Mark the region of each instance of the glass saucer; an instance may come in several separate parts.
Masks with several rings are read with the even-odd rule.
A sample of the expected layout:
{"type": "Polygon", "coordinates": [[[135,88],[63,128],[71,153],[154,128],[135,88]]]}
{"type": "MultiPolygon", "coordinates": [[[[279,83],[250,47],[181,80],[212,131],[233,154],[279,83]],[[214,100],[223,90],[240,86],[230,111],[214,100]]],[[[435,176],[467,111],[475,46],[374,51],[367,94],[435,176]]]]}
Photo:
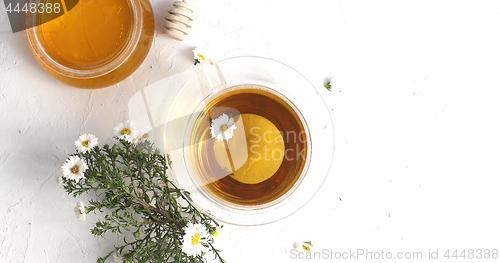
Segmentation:
{"type": "Polygon", "coordinates": [[[197,71],[184,78],[183,82],[177,80],[175,85],[182,85],[179,92],[169,108],[164,130],[165,151],[173,162],[169,175],[179,188],[188,190],[193,204],[201,210],[220,221],[237,225],[261,225],[277,221],[291,215],[309,202],[322,185],[329,171],[332,161],[334,149],[334,133],[332,120],[327,106],[316,88],[300,73],[288,66],[275,60],[259,57],[250,57],[246,56],[227,59],[215,63],[208,61],[196,66],[197,71]],[[190,130],[190,121],[205,100],[213,94],[238,85],[250,85],[265,86],[288,98],[302,115],[307,125],[309,132],[308,142],[309,150],[307,164],[300,178],[290,190],[276,201],[268,204],[249,206],[236,206],[228,202],[213,199],[197,182],[189,168],[189,161],[183,143],[190,130]],[[207,70],[210,66],[217,67],[218,74],[207,74],[207,70]],[[220,83],[213,85],[217,78],[220,83]]]}

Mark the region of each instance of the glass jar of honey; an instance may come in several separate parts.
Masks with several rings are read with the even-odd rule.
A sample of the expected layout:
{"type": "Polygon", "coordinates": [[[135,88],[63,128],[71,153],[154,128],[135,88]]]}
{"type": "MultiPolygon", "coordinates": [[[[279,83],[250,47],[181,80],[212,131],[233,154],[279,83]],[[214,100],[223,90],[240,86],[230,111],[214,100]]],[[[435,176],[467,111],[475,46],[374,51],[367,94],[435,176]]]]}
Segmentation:
{"type": "Polygon", "coordinates": [[[35,57],[43,68],[50,74],[61,81],[70,85],[82,88],[101,88],[116,84],[128,77],[139,67],[146,57],[151,47],[154,34],[154,16],[149,0],[80,0],[76,6],[64,14],[48,22],[44,22],[44,13],[34,13],[27,17],[27,31],[28,39],[35,57]]]}

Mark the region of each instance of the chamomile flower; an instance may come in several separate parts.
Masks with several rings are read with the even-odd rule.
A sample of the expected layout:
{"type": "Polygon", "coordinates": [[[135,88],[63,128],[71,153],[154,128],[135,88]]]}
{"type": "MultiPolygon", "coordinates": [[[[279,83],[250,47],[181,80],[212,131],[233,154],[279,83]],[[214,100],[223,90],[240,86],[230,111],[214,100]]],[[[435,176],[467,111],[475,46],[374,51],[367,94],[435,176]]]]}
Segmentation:
{"type": "Polygon", "coordinates": [[[313,244],[309,241],[306,242],[301,242],[296,245],[295,248],[297,251],[307,253],[311,253],[312,251],[313,244]]]}
{"type": "Polygon", "coordinates": [[[80,136],[79,137],[77,141],[75,141],[75,148],[76,146],[78,152],[83,153],[89,152],[93,148],[98,145],[98,139],[95,135],[91,134],[84,134],[80,136]]]}
{"type": "Polygon", "coordinates": [[[223,227],[217,227],[215,230],[211,231],[210,232],[210,233],[212,237],[213,238],[217,237],[220,233],[222,228],[223,227]]]}
{"type": "Polygon", "coordinates": [[[198,47],[196,47],[193,51],[195,61],[195,65],[204,61],[205,61],[205,51],[202,49],[198,47]]]}
{"type": "Polygon", "coordinates": [[[202,254],[206,250],[205,243],[209,236],[205,227],[201,224],[193,224],[190,222],[182,229],[186,232],[183,238],[182,251],[189,256],[197,256],[202,254]]]}
{"type": "Polygon", "coordinates": [[[82,201],[78,201],[77,204],[77,205],[74,210],[77,217],[79,221],[85,221],[86,217],[86,209],[82,201]]]}
{"type": "Polygon", "coordinates": [[[217,138],[217,141],[228,140],[232,138],[234,134],[234,130],[238,128],[235,125],[234,119],[229,117],[229,116],[224,113],[215,119],[212,120],[211,127],[211,134],[212,138],[217,138]]]}
{"type": "Polygon", "coordinates": [[[66,161],[61,167],[61,168],[63,175],[66,179],[73,180],[77,182],[81,179],[85,177],[84,174],[85,170],[89,168],[88,167],[86,163],[81,159],[77,156],[70,156],[66,161]]]}
{"type": "Polygon", "coordinates": [[[138,131],[133,122],[133,121],[128,120],[128,121],[118,124],[114,129],[114,135],[116,138],[124,140],[128,142],[132,142],[137,136],[138,135],[138,131]]]}

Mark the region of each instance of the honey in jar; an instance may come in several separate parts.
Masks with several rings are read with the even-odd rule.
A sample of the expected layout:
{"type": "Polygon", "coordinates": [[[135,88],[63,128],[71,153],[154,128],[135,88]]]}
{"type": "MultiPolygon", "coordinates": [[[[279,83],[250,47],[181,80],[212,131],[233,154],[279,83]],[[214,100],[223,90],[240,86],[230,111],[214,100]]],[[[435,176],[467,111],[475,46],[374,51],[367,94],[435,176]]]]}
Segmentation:
{"type": "MultiPolygon", "coordinates": [[[[57,18],[29,29],[28,37],[35,56],[46,71],[60,80],[71,85],[84,88],[99,88],[108,86],[118,83],[133,73],[143,61],[147,55],[151,46],[154,32],[154,18],[151,6],[148,0],[80,0],[78,4],[67,13],[57,18]]],[[[28,24],[44,20],[45,13],[37,13],[28,19],[28,24]]]]}

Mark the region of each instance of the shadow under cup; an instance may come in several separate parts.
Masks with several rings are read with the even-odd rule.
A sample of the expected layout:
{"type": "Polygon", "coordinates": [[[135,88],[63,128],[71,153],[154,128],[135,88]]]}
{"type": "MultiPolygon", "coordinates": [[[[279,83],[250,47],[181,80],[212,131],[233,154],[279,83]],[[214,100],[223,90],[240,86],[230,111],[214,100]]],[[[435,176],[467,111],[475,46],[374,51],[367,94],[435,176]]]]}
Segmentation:
{"type": "Polygon", "coordinates": [[[224,206],[245,210],[270,207],[282,201],[296,189],[306,173],[310,160],[311,145],[309,130],[303,117],[294,104],[283,95],[271,88],[255,84],[246,84],[230,87],[209,96],[196,108],[197,115],[191,117],[185,139],[185,159],[190,175],[207,198],[224,206]],[[226,141],[221,133],[217,139],[219,129],[231,128],[231,119],[236,127],[226,141]]]}

